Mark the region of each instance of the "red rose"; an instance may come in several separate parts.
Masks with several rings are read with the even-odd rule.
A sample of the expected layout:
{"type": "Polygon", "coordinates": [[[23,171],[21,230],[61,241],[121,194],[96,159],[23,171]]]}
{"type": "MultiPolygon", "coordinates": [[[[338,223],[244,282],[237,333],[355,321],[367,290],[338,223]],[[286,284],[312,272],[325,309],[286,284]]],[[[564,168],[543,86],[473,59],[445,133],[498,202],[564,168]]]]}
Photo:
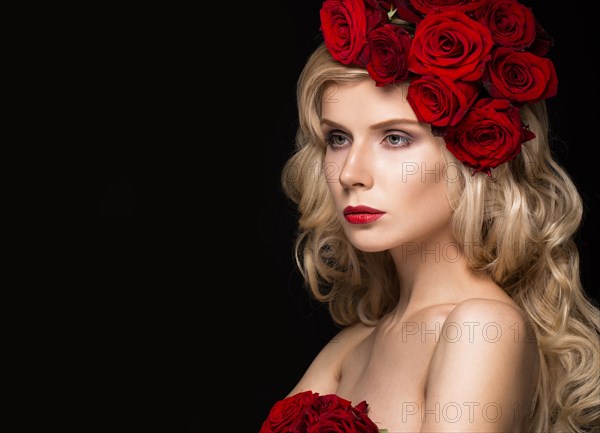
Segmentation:
{"type": "Polygon", "coordinates": [[[445,137],[447,147],[458,160],[478,171],[490,173],[490,169],[515,158],[520,152],[522,143],[534,137],[533,133],[526,131],[522,124],[518,108],[512,105],[509,100],[485,98],[478,101],[456,127],[449,129],[445,137]]]}
{"type": "Polygon", "coordinates": [[[317,393],[306,391],[286,398],[276,403],[271,410],[268,417],[263,424],[259,433],[379,433],[378,428],[367,415],[368,407],[367,403],[363,401],[353,407],[351,402],[334,394],[321,396],[317,393]]]}
{"type": "Polygon", "coordinates": [[[402,81],[407,79],[409,74],[407,61],[408,53],[410,52],[411,40],[410,34],[400,26],[391,24],[387,24],[372,31],[369,35],[369,45],[370,59],[367,65],[367,69],[372,79],[376,82],[377,86],[381,86],[402,81]]]}
{"type": "Polygon", "coordinates": [[[334,59],[346,65],[356,64],[364,66],[368,59],[368,53],[364,51],[367,47],[367,18],[364,0],[325,0],[320,11],[321,27],[325,44],[334,59]]]}
{"type": "Polygon", "coordinates": [[[465,13],[449,10],[441,14],[434,13],[426,16],[424,20],[418,26],[413,39],[411,53],[409,57],[409,69],[417,74],[442,76],[452,80],[476,81],[483,75],[486,63],[489,59],[493,41],[488,28],[470,18],[465,13]]]}
{"type": "Polygon", "coordinates": [[[366,417],[360,417],[352,410],[337,409],[323,414],[317,423],[308,428],[307,433],[378,433],[379,429],[371,420],[366,417]]]}
{"type": "Polygon", "coordinates": [[[433,11],[448,8],[452,8],[452,10],[461,11],[472,11],[480,7],[484,3],[489,0],[410,0],[414,7],[421,12],[426,14],[433,11]]]}
{"type": "Polygon", "coordinates": [[[533,42],[536,36],[535,27],[535,19],[531,10],[518,2],[514,0],[496,0],[489,3],[477,12],[478,20],[489,28],[493,39],[496,43],[502,46],[518,49],[523,49],[530,46],[533,42]]]}
{"type": "Polygon", "coordinates": [[[535,28],[536,36],[534,42],[527,50],[539,56],[544,56],[548,53],[550,49],[554,44],[554,40],[541,25],[536,18],[535,28]]]}
{"type": "MultiPolygon", "coordinates": [[[[379,24],[382,25],[389,21],[388,13],[392,10],[395,10],[395,14],[393,15],[393,19],[399,18],[410,23],[418,23],[423,19],[423,15],[415,9],[410,0],[365,0],[367,15],[369,15],[370,11],[375,10],[383,12],[384,16],[384,20],[379,24]]],[[[374,26],[370,26],[369,29],[374,29],[374,26]]]]}
{"type": "Polygon", "coordinates": [[[360,431],[366,433],[378,433],[379,431],[378,427],[375,424],[367,415],[368,411],[368,405],[366,401],[362,401],[354,407],[352,411],[355,417],[361,421],[359,423],[357,420],[357,424],[365,427],[366,430],[360,431]]]}
{"type": "Polygon", "coordinates": [[[486,78],[483,82],[491,97],[504,98],[519,103],[529,102],[533,103],[556,95],[558,82],[556,72],[553,64],[549,59],[537,56],[529,52],[523,51],[516,51],[509,48],[497,47],[492,54],[492,60],[488,65],[486,78]]]}
{"type": "Polygon", "coordinates": [[[383,0],[365,0],[365,11],[367,19],[367,32],[366,30],[367,36],[370,31],[376,28],[385,24],[388,20],[388,14],[389,8],[387,3],[383,0]]]}
{"type": "Polygon", "coordinates": [[[347,411],[351,406],[351,402],[334,394],[327,394],[329,395],[318,396],[309,407],[305,408],[298,418],[297,422],[293,423],[290,429],[291,433],[306,433],[310,428],[312,426],[319,423],[324,414],[338,410],[347,411]]]}
{"type": "Polygon", "coordinates": [[[459,81],[453,82],[441,77],[424,76],[412,81],[409,86],[407,95],[407,99],[419,121],[431,124],[432,126],[443,127],[456,125],[464,116],[476,99],[479,93],[479,88],[476,84],[459,81]]]}
{"type": "Polygon", "coordinates": [[[368,406],[365,401],[360,403],[354,408],[349,401],[332,394],[321,396],[313,403],[312,408],[319,415],[313,418],[313,423],[307,426],[306,433],[379,433],[378,427],[368,418],[367,413],[368,406]]]}
{"type": "Polygon", "coordinates": [[[305,391],[286,398],[275,403],[258,433],[288,433],[292,424],[296,421],[303,411],[315,401],[318,395],[309,391],[305,391]]]}
{"type": "MultiPolygon", "coordinates": [[[[407,22],[416,24],[420,22],[423,18],[423,14],[416,9],[413,5],[411,0],[393,0],[393,5],[390,6],[396,9],[396,15],[393,17],[398,17],[407,22]]],[[[387,9],[390,10],[390,8],[387,9]]]]}
{"type": "Polygon", "coordinates": [[[362,416],[362,415],[366,415],[368,411],[368,403],[367,405],[366,401],[362,401],[354,407],[356,413],[362,416]]]}
{"type": "Polygon", "coordinates": [[[324,413],[339,409],[346,410],[351,407],[351,402],[338,396],[334,394],[328,394],[319,397],[313,405],[319,413],[324,413]]]}

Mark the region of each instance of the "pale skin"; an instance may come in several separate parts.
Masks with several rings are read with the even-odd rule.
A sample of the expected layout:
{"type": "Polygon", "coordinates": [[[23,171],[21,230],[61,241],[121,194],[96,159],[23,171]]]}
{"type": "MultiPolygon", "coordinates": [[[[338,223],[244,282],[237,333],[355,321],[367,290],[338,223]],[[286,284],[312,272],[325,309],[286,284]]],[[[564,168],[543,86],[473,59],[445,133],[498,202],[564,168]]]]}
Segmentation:
{"type": "Polygon", "coordinates": [[[539,360],[535,338],[528,330],[526,315],[508,295],[487,276],[474,273],[468,269],[449,228],[452,209],[447,199],[446,184],[448,174],[442,152],[443,140],[432,135],[428,125],[419,123],[411,107],[402,96],[402,88],[376,87],[369,78],[358,83],[335,85],[335,102],[325,101],[322,105],[322,131],[329,142],[323,166],[337,168],[328,170],[328,186],[347,238],[357,248],[364,251],[390,251],[395,262],[401,290],[398,306],[374,326],[355,325],[342,330],[321,351],[289,395],[308,390],[324,394],[334,393],[356,404],[365,399],[369,405],[369,416],[381,429],[387,428],[389,432],[525,432],[537,379],[539,360]],[[383,217],[369,224],[352,224],[344,218],[343,209],[349,206],[365,205],[384,211],[383,217]]]}

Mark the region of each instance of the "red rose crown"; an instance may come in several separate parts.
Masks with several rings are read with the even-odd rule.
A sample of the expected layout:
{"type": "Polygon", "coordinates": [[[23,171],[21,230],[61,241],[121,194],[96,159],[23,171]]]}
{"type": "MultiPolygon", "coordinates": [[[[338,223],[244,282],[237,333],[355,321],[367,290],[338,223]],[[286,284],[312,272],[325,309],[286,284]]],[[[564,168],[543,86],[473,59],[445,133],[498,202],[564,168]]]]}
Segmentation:
{"type": "Polygon", "coordinates": [[[527,103],[534,103],[556,95],[558,81],[553,63],[545,57],[553,41],[537,21],[529,8],[514,0],[325,0],[320,11],[321,29],[326,47],[334,59],[343,64],[365,68],[378,87],[408,81],[408,100],[418,119],[431,125],[436,134],[444,137],[448,148],[458,160],[475,170],[491,174],[491,169],[513,159],[520,153],[522,144],[536,136],[522,123],[518,108],[527,103]]]}

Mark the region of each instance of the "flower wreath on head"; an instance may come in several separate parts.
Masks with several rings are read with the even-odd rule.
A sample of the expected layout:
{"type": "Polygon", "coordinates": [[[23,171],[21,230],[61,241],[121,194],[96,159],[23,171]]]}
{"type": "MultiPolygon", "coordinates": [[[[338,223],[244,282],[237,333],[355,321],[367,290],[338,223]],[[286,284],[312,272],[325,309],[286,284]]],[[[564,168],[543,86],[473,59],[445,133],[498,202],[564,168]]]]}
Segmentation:
{"type": "Polygon", "coordinates": [[[536,137],[521,120],[519,107],[556,95],[558,81],[553,63],[545,56],[554,42],[536,19],[529,8],[514,0],[325,0],[320,10],[321,28],[325,44],[333,59],[345,65],[365,68],[378,87],[409,81],[407,99],[419,121],[431,124],[433,133],[444,137],[448,150],[462,163],[478,171],[491,175],[491,169],[515,158],[521,151],[521,144],[536,137]]]}

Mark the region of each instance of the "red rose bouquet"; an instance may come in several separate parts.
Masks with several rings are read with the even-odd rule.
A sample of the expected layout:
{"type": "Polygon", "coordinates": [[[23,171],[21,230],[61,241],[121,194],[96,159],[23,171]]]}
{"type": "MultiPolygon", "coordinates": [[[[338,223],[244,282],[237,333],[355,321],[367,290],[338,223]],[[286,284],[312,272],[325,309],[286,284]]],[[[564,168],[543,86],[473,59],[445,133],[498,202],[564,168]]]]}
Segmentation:
{"type": "Polygon", "coordinates": [[[286,398],[275,403],[261,428],[259,433],[384,433],[388,430],[380,430],[367,415],[368,406],[365,400],[354,406],[350,402],[334,394],[320,395],[311,391],[305,391],[286,398]]]}
{"type": "Polygon", "coordinates": [[[419,121],[430,124],[434,133],[444,137],[448,148],[459,161],[475,170],[491,174],[491,169],[516,157],[521,152],[521,145],[535,136],[520,119],[519,109],[523,104],[539,102],[556,94],[558,81],[553,63],[545,57],[553,43],[530,9],[515,0],[325,0],[320,11],[321,29],[325,44],[333,59],[345,65],[365,68],[378,87],[409,81],[407,98],[419,121]]]}

